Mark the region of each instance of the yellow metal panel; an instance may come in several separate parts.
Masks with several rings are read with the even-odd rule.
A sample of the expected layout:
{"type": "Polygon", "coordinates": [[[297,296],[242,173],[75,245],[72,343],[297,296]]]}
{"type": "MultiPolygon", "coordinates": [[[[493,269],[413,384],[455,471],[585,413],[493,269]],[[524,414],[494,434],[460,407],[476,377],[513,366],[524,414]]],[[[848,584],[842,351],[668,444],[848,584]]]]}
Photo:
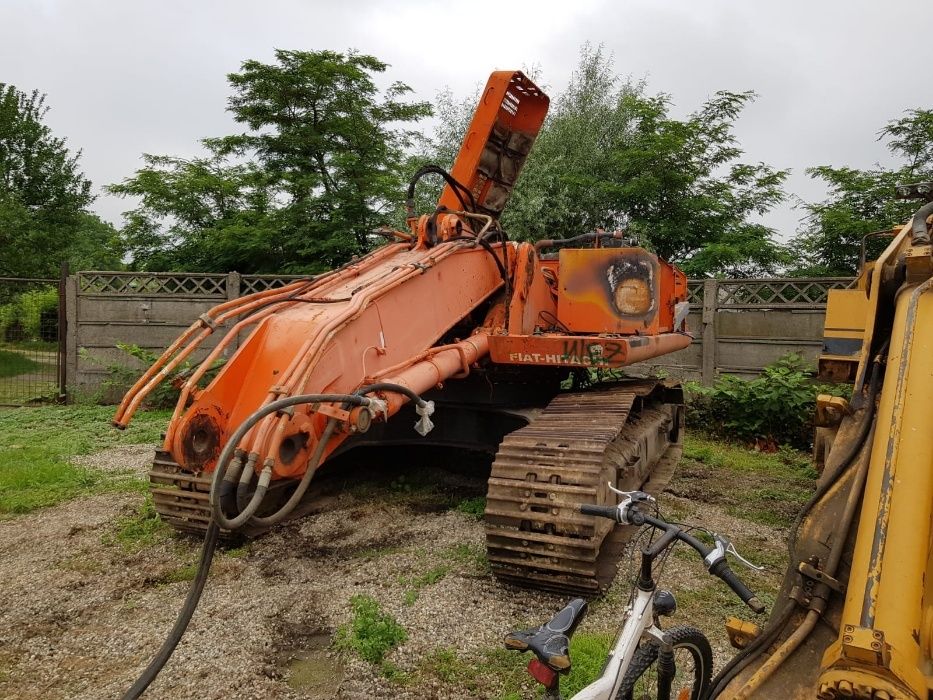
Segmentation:
{"type": "Polygon", "coordinates": [[[829,290],[828,301],[824,326],[824,333],[825,337],[856,338],[861,339],[864,334],[865,322],[868,310],[868,300],[864,290],[856,289],[852,290],[829,290]]]}
{"type": "Polygon", "coordinates": [[[824,654],[821,683],[833,687],[842,682],[887,692],[893,697],[926,697],[928,654],[920,645],[924,619],[923,602],[933,511],[933,391],[933,291],[928,284],[902,291],[898,297],[883,387],[877,413],[877,425],[845,604],[840,626],[842,636],[824,654]]]}

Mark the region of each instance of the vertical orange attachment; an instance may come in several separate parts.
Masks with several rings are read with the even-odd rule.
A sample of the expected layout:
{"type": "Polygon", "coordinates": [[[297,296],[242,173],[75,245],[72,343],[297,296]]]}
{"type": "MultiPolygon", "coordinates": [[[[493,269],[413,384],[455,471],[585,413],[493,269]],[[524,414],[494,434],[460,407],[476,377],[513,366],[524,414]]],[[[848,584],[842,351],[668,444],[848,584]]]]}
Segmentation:
{"type": "MultiPolygon", "coordinates": [[[[478,211],[498,218],[505,207],[517,178],[545,118],[550,99],[520,71],[496,71],[490,76],[451,172],[452,177],[470,190],[478,206],[478,211]]],[[[453,210],[461,210],[466,208],[448,184],[441,195],[438,205],[453,210]]]]}

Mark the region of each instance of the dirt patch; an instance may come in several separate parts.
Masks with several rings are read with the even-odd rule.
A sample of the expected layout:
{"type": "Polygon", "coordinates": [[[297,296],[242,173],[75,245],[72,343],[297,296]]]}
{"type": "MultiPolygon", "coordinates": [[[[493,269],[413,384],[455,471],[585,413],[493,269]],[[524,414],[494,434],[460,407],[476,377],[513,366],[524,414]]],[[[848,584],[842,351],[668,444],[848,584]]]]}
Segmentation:
{"type": "MultiPolygon", "coordinates": [[[[324,494],[315,514],[277,529],[242,549],[218,552],[203,599],[186,635],[146,698],[450,698],[499,696],[503,674],[521,678],[526,657],[497,652],[506,631],[543,622],[566,602],[560,597],[502,586],[489,575],[483,558],[484,538],[481,522],[453,509],[422,510],[415,505],[422,502],[456,504],[456,498],[483,492],[484,477],[437,472],[402,482],[390,475],[371,479],[361,472],[324,494]],[[359,593],[372,597],[407,630],[408,640],[388,655],[394,675],[352,656],[340,658],[330,649],[330,634],[349,619],[350,599],[359,593]],[[451,669],[450,658],[470,672],[451,669]]],[[[0,610],[0,696],[23,698],[118,698],[156,652],[181,606],[200,544],[197,540],[164,536],[136,551],[113,538],[115,522],[139,511],[142,494],[110,494],[78,500],[0,523],[0,574],[7,602],[0,610]]],[[[708,631],[721,662],[729,653],[721,625],[725,608],[711,609],[710,600],[721,593],[695,558],[670,556],[660,582],[675,591],[682,606],[673,623],[694,622],[708,631]]],[[[779,560],[783,531],[730,516],[719,504],[665,495],[660,506],[687,521],[697,521],[732,536],[745,550],[779,560]]],[[[628,559],[607,598],[594,604],[580,632],[615,632],[630,588],[628,559]]],[[[81,460],[84,466],[144,474],[153,448],[118,448],[81,460]]],[[[702,477],[688,470],[671,484],[675,493],[686,487],[700,495],[702,477]]],[[[771,591],[779,577],[776,564],[766,577],[744,576],[754,588],[771,591]]],[[[531,679],[512,689],[520,697],[537,697],[531,679]]]]}

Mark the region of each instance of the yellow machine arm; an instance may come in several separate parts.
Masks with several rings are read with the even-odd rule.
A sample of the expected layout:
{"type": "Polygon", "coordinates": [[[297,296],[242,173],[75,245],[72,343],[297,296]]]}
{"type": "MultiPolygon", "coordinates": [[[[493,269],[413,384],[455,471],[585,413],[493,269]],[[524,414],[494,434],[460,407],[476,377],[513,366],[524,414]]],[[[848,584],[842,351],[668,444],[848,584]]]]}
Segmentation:
{"type": "Polygon", "coordinates": [[[927,204],[899,231],[876,262],[864,266],[856,289],[830,292],[826,323],[826,341],[820,367],[825,376],[855,379],[851,402],[820,396],[818,412],[817,453],[825,456],[817,491],[802,512],[788,542],[791,562],[767,629],[721,672],[713,694],[723,698],[928,698],[933,687],[933,575],[931,539],[933,535],[933,260],[927,223],[933,204],[927,204]]]}

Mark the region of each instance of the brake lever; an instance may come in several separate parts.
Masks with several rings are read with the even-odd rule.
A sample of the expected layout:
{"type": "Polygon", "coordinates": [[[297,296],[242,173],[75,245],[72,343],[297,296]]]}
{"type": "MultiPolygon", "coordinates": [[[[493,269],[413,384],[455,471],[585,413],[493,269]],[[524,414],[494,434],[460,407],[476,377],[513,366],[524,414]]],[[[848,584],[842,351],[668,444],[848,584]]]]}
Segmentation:
{"type": "Polygon", "coordinates": [[[632,524],[627,515],[636,505],[655,501],[654,497],[642,491],[636,491],[628,492],[617,489],[611,483],[607,482],[608,488],[613,492],[621,496],[621,500],[618,506],[620,513],[619,522],[632,524]]]}
{"type": "Polygon", "coordinates": [[[647,493],[642,491],[634,491],[628,492],[620,490],[612,486],[611,482],[607,482],[608,488],[613,492],[626,498],[634,503],[647,502],[651,502],[656,501],[654,497],[647,493]]]}
{"type": "Polygon", "coordinates": [[[733,542],[727,538],[719,534],[713,533],[713,537],[717,545],[717,550],[721,551],[723,556],[726,554],[731,554],[740,562],[750,569],[757,571],[764,571],[766,567],[756,565],[751,562],[738,553],[733,542]]]}

